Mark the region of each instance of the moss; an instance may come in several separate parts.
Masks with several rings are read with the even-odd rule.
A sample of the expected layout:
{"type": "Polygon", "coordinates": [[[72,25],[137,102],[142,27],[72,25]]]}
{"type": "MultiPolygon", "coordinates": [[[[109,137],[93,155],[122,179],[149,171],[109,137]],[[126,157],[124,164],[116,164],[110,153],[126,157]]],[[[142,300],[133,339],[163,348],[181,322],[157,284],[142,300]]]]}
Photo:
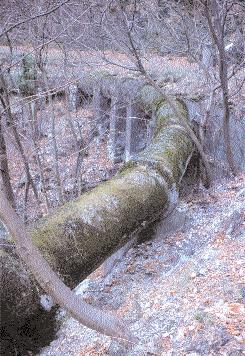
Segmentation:
{"type": "Polygon", "coordinates": [[[138,163],[132,160],[131,160],[127,162],[120,168],[115,177],[122,176],[126,174],[133,169],[134,169],[137,164],[138,163]]]}
{"type": "Polygon", "coordinates": [[[153,107],[154,108],[156,112],[164,105],[165,105],[166,101],[161,98],[159,100],[158,98],[155,102],[154,100],[153,107]]]}
{"type": "Polygon", "coordinates": [[[155,107],[162,101],[162,97],[161,94],[156,91],[151,85],[147,84],[143,86],[138,94],[138,100],[145,106],[150,108],[155,107]]]}
{"type": "Polygon", "coordinates": [[[78,282],[82,276],[86,276],[90,272],[121,244],[123,236],[127,236],[145,220],[152,218],[167,201],[164,189],[148,170],[141,166],[133,168],[128,168],[123,172],[109,181],[96,188],[75,201],[61,208],[49,217],[41,221],[31,232],[32,237],[53,267],[57,269],[60,274],[64,276],[65,281],[71,285],[78,282]]]}

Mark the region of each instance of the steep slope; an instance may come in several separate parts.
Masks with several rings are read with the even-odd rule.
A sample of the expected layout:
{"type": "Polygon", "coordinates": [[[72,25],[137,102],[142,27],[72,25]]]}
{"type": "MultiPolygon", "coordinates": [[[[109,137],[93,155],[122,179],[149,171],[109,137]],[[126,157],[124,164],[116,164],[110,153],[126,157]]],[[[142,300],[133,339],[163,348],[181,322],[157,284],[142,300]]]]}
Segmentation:
{"type": "Polygon", "coordinates": [[[122,345],[119,341],[104,337],[80,325],[72,319],[67,319],[63,325],[54,342],[39,355],[56,355],[170,355],[242,355],[245,351],[244,345],[245,337],[244,330],[245,310],[244,306],[245,296],[245,241],[244,226],[245,178],[241,176],[235,180],[223,181],[208,191],[202,191],[191,197],[184,198],[171,218],[164,219],[158,224],[153,239],[134,245],[106,277],[103,267],[96,271],[78,287],[77,292],[81,294],[83,299],[106,310],[112,310],[129,322],[131,327],[140,338],[139,345],[122,345]]]}

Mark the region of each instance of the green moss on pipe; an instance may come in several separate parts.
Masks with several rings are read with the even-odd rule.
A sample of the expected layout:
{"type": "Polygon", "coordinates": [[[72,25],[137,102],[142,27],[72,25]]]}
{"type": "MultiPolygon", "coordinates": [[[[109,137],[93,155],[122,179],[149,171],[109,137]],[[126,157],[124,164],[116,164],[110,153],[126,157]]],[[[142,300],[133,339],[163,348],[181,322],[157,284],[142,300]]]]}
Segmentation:
{"type": "MultiPolygon", "coordinates": [[[[145,150],[140,153],[131,161],[124,165],[119,174],[109,181],[102,184],[91,191],[84,194],[78,199],[66,204],[44,219],[40,220],[38,224],[30,230],[33,240],[42,251],[47,259],[69,285],[74,286],[91,272],[120,246],[126,242],[132,232],[136,229],[145,221],[150,220],[162,210],[168,206],[172,192],[178,189],[179,180],[182,175],[187,160],[192,151],[192,144],[184,129],[177,124],[171,109],[167,105],[151,87],[143,86],[139,93],[143,105],[156,105],[157,121],[157,126],[153,142],[145,150]]],[[[115,77],[106,75],[106,82],[111,85],[110,80],[115,81],[115,77]]],[[[177,104],[187,118],[181,103],[176,100],[177,104]]],[[[97,76],[93,77],[97,80],[97,76]]]]}

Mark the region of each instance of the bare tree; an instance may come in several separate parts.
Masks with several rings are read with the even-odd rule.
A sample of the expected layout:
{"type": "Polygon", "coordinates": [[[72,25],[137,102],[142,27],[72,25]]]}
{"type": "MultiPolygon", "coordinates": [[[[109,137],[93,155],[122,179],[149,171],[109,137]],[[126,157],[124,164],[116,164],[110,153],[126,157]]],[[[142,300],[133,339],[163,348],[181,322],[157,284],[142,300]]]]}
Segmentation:
{"type": "Polygon", "coordinates": [[[227,160],[229,164],[231,170],[234,175],[238,174],[237,173],[237,169],[234,160],[231,146],[230,129],[230,113],[229,98],[228,75],[228,59],[227,54],[225,50],[225,37],[226,23],[229,10],[232,6],[229,0],[224,1],[214,0],[207,0],[203,2],[205,10],[205,15],[207,19],[210,32],[214,42],[217,46],[219,59],[219,75],[222,92],[223,108],[223,128],[226,151],[227,160]]]}

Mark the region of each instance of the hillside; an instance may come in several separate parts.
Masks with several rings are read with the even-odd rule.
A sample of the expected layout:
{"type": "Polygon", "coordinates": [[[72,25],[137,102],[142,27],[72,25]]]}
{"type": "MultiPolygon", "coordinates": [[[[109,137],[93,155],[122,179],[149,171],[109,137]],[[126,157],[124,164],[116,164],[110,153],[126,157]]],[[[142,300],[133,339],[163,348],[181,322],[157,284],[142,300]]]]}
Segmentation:
{"type": "MultiPolygon", "coordinates": [[[[149,231],[142,239],[151,238],[134,244],[125,255],[111,261],[112,270],[108,272],[106,263],[96,271],[78,287],[77,291],[85,301],[106,310],[114,311],[129,323],[131,329],[140,340],[137,345],[124,345],[118,340],[112,340],[80,325],[73,319],[65,319],[55,341],[41,352],[39,356],[64,355],[74,356],[83,355],[236,355],[243,355],[245,351],[244,343],[245,339],[244,329],[245,311],[244,305],[245,297],[245,260],[244,209],[245,193],[244,189],[245,177],[240,175],[237,179],[221,181],[208,190],[201,189],[192,196],[184,197],[173,214],[159,222],[153,231],[149,231]]],[[[64,318],[63,311],[60,318],[64,318]]]]}

